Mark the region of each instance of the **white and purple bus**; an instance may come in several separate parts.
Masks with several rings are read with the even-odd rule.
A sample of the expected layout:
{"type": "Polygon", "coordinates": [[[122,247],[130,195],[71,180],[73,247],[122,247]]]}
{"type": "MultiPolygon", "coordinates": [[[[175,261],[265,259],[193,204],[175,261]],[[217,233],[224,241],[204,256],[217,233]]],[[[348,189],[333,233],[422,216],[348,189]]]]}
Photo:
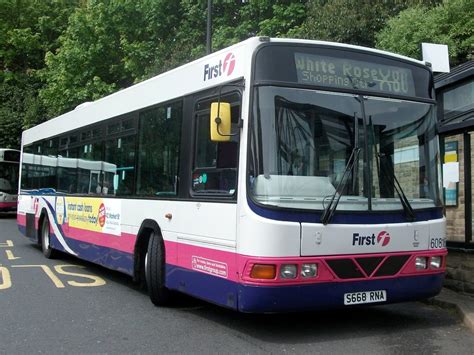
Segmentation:
{"type": "Polygon", "coordinates": [[[440,162],[432,72],[426,63],[374,49],[326,42],[259,37],[250,39],[86,105],[25,131],[22,137],[23,160],[18,211],[18,227],[28,237],[41,245],[44,255],[52,258],[59,250],[132,276],[136,281],[145,281],[153,304],[167,305],[176,290],[242,312],[280,312],[399,302],[427,298],[441,291],[446,265],[445,221],[440,190],[440,162]],[[96,168],[80,169],[87,161],[96,168]]]}
{"type": "Polygon", "coordinates": [[[17,207],[18,179],[20,156],[20,151],[14,149],[2,148],[0,150],[0,212],[16,211],[17,207]]]}

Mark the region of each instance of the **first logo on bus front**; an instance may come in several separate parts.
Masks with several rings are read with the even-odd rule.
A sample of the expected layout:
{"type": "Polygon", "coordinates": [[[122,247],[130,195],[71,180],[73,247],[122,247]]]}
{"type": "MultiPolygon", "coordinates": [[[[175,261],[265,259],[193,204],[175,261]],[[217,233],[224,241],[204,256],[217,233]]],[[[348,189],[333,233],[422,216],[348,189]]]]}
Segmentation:
{"type": "Polygon", "coordinates": [[[203,81],[214,79],[219,77],[223,75],[230,76],[233,72],[235,68],[236,61],[235,56],[232,52],[228,52],[222,61],[221,59],[217,62],[210,64],[205,64],[204,69],[204,77],[203,81]]]}
{"type": "Polygon", "coordinates": [[[370,235],[363,235],[359,233],[353,233],[352,244],[354,246],[358,245],[359,246],[373,246],[377,244],[383,247],[387,246],[390,242],[391,236],[390,238],[390,234],[386,231],[381,231],[377,236],[373,233],[370,235]]]}

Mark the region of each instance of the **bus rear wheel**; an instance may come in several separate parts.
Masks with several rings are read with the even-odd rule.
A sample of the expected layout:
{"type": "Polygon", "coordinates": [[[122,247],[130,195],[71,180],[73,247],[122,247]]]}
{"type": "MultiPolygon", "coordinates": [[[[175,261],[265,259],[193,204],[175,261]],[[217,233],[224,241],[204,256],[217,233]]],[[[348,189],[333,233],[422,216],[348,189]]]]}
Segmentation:
{"type": "Polygon", "coordinates": [[[164,243],[162,238],[154,232],[152,232],[149,239],[147,250],[145,257],[145,275],[149,296],[153,304],[160,306],[164,306],[170,304],[170,291],[165,286],[165,256],[164,243]]]}
{"type": "Polygon", "coordinates": [[[54,248],[53,250],[51,246],[50,229],[50,225],[49,220],[47,216],[45,216],[42,222],[40,232],[41,230],[41,245],[43,254],[46,258],[51,259],[55,258],[56,254],[54,248]]]}

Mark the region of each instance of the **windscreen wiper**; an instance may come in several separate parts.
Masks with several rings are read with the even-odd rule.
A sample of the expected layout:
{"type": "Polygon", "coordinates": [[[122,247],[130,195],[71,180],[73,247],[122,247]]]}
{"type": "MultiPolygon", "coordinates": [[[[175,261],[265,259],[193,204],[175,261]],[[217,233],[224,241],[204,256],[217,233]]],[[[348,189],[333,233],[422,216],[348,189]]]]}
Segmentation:
{"type": "Polygon", "coordinates": [[[340,199],[342,195],[342,192],[346,185],[347,181],[348,174],[353,168],[356,161],[358,161],[358,157],[361,149],[357,147],[354,147],[349,158],[348,162],[345,167],[342,177],[336,188],[336,190],[332,196],[330,201],[328,205],[325,209],[321,217],[321,222],[325,225],[329,223],[332,218],[334,214],[340,199]]]}
{"type": "Polygon", "coordinates": [[[383,172],[388,181],[392,177],[394,181],[394,188],[398,195],[404,211],[408,221],[415,221],[416,217],[415,213],[404,192],[394,172],[388,164],[388,160],[391,157],[377,151],[377,146],[375,143],[375,136],[374,127],[370,116],[369,121],[371,128],[372,137],[374,142],[374,148],[377,159],[376,161],[377,165],[377,171],[379,177],[381,171],[383,172]],[[385,166],[381,169],[381,162],[385,166]],[[387,175],[391,172],[390,176],[387,175]]]}
{"type": "Polygon", "coordinates": [[[392,172],[390,177],[394,179],[394,188],[398,195],[402,205],[404,211],[408,221],[410,222],[415,221],[416,217],[415,213],[398,180],[396,177],[395,172],[387,166],[388,162],[389,156],[388,157],[384,154],[376,152],[379,161],[384,164],[384,169],[381,169],[387,177],[389,172],[392,172]],[[387,158],[387,159],[382,159],[382,157],[387,158]]]}

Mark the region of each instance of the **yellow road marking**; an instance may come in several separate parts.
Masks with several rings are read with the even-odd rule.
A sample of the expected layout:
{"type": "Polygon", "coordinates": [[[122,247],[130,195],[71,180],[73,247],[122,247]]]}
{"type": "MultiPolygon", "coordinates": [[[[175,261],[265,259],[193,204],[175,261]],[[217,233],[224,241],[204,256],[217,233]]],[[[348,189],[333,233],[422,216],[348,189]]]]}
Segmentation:
{"type": "Polygon", "coordinates": [[[7,250],[4,252],[6,252],[8,260],[14,260],[22,258],[20,257],[16,257],[14,256],[12,251],[11,250],[7,250]]]}
{"type": "Polygon", "coordinates": [[[18,268],[41,268],[51,280],[57,288],[65,288],[65,286],[62,282],[47,265],[14,265],[11,267],[18,268]]]}
{"type": "Polygon", "coordinates": [[[0,243],[0,247],[13,247],[14,245],[12,241],[10,240],[6,240],[6,242],[4,243],[0,243]]]}
{"type": "Polygon", "coordinates": [[[58,265],[54,266],[55,270],[60,274],[73,276],[80,277],[88,279],[93,280],[93,282],[81,283],[82,282],[71,281],[67,281],[68,284],[72,286],[79,287],[93,287],[102,286],[106,284],[105,280],[97,276],[86,274],[77,273],[75,272],[65,271],[64,268],[69,267],[74,267],[84,269],[85,267],[84,266],[72,265],[58,265]]]}
{"type": "Polygon", "coordinates": [[[11,276],[9,270],[5,267],[0,267],[0,273],[2,276],[2,282],[0,285],[0,290],[2,290],[10,288],[12,285],[11,280],[11,276]]]}

